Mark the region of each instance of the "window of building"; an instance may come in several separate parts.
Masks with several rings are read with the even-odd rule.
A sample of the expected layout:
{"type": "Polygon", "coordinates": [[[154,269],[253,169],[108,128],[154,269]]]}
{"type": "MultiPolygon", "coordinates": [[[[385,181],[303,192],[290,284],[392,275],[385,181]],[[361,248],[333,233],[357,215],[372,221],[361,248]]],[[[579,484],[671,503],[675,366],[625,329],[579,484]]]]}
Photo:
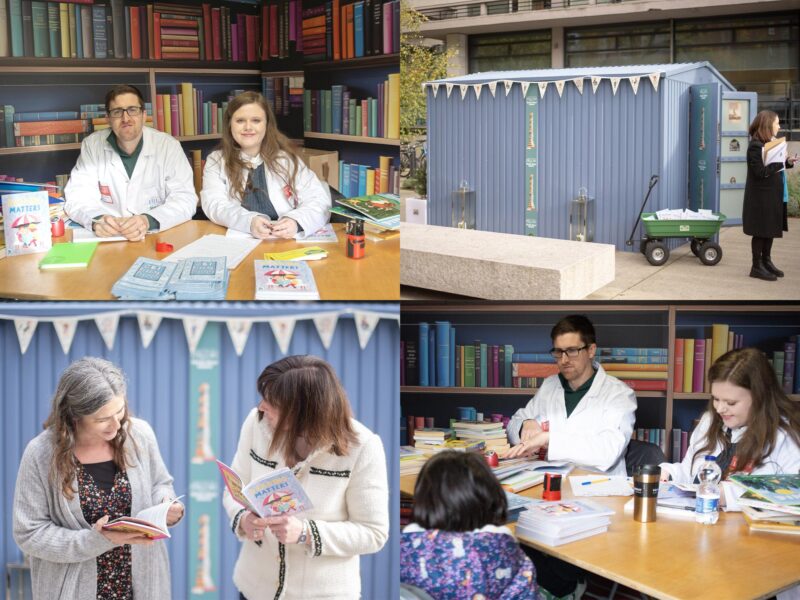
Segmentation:
{"type": "Polygon", "coordinates": [[[584,66],[614,66],[651,63],[670,63],[670,22],[652,22],[646,23],[594,26],[565,30],[565,65],[569,67],[584,66]]]}
{"type": "Polygon", "coordinates": [[[551,33],[549,29],[535,31],[493,34],[475,35],[469,37],[469,73],[501,70],[549,68],[551,64],[551,33]]]}

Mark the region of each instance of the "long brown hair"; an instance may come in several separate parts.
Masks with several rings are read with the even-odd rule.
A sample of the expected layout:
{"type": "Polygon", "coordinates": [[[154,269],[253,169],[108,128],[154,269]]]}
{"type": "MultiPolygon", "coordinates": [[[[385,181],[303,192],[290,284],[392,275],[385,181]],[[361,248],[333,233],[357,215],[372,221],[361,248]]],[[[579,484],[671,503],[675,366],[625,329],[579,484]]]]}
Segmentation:
{"type": "MultiPolygon", "coordinates": [[[[44,428],[51,430],[54,438],[54,448],[50,473],[51,481],[60,487],[64,497],[71,501],[74,495],[73,483],[75,479],[78,462],[74,455],[77,423],[84,417],[94,414],[115,397],[126,395],[126,386],[124,376],[120,369],[104,358],[86,357],[70,364],[61,375],[52,402],[51,412],[44,424],[44,428]]],[[[130,433],[131,421],[126,399],[126,409],[116,437],[109,442],[113,450],[113,461],[121,471],[128,466],[124,446],[130,433]]]]}
{"type": "Polygon", "coordinates": [[[231,134],[231,121],[234,113],[244,106],[250,104],[257,104],[265,112],[265,133],[261,146],[260,154],[267,168],[282,178],[295,193],[295,180],[300,160],[291,141],[278,130],[276,120],[271,108],[262,95],[258,92],[248,91],[235,96],[228,104],[223,119],[222,137],[220,146],[225,163],[225,170],[235,198],[243,202],[246,182],[243,172],[250,167],[241,157],[241,148],[231,134]],[[290,165],[279,159],[285,156],[290,165]]]}
{"type": "MultiPolygon", "coordinates": [[[[750,466],[755,470],[774,450],[779,429],[783,429],[800,446],[800,403],[790,400],[778,384],[777,378],[764,353],[754,347],[729,351],[720,357],[709,370],[709,383],[726,382],[750,390],[752,400],[747,429],[735,447],[736,470],[750,466]]],[[[722,419],[714,408],[712,396],[708,406],[712,421],[706,439],[706,445],[695,454],[693,461],[715,451],[719,444],[726,449],[730,443],[724,435],[722,419]]],[[[722,477],[727,477],[727,471],[722,477]]]]}
{"type": "MultiPolygon", "coordinates": [[[[269,450],[270,454],[281,453],[287,463],[295,463],[301,460],[295,448],[295,441],[304,437],[313,449],[328,448],[337,456],[346,455],[350,446],[358,440],[351,422],[352,412],[345,392],[331,366],[325,361],[317,357],[306,355],[297,355],[283,358],[266,367],[258,378],[257,388],[263,400],[279,411],[279,422],[276,426],[269,450]]],[[[263,412],[259,411],[259,419],[263,418],[263,412]]]]}
{"type": "Polygon", "coordinates": [[[762,110],[755,117],[749,128],[749,134],[751,138],[755,138],[763,143],[767,143],[774,137],[772,128],[776,118],[779,118],[775,112],[768,110],[762,110]]]}

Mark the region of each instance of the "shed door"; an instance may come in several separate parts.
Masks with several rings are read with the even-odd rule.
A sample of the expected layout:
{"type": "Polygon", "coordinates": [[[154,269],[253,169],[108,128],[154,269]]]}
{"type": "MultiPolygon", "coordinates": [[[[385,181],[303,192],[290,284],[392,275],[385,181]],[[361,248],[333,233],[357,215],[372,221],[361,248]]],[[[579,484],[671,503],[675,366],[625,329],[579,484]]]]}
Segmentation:
{"type": "Polygon", "coordinates": [[[718,132],[720,97],[720,86],[717,82],[690,86],[689,163],[688,207],[694,210],[701,208],[719,211],[719,186],[718,161],[719,151],[718,132]]]}
{"type": "Polygon", "coordinates": [[[757,112],[757,94],[753,92],[731,92],[723,91],[721,103],[720,182],[720,211],[727,216],[726,225],[741,224],[743,199],[747,168],[746,155],[748,144],[748,129],[757,112]]]}

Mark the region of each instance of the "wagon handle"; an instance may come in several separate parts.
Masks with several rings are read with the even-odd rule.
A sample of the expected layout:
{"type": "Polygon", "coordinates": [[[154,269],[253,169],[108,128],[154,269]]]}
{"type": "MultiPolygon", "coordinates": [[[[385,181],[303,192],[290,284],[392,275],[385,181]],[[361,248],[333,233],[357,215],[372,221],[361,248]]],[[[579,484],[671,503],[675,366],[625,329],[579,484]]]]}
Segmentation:
{"type": "Polygon", "coordinates": [[[632,230],[629,238],[626,242],[627,247],[632,245],[633,237],[642,215],[650,195],[653,188],[657,183],[659,179],[659,175],[655,174],[650,177],[648,190],[632,230]]]}

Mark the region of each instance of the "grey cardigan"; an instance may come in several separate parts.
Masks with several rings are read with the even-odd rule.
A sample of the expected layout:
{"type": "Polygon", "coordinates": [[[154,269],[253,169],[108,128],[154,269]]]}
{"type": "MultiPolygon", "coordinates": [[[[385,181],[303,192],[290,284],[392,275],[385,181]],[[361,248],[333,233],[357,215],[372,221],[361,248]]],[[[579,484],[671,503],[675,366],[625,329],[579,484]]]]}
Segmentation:
{"type": "MultiPolygon", "coordinates": [[[[16,484],[13,512],[13,533],[15,541],[30,558],[34,599],[93,600],[97,598],[96,558],[115,546],[92,527],[83,517],[77,492],[69,502],[49,477],[53,448],[52,432],[46,429],[29,443],[22,457],[16,484]]],[[[132,497],[132,514],[174,496],[173,481],[161,457],[153,430],[144,420],[132,419],[131,435],[126,443],[130,466],[127,471],[132,497]]],[[[138,600],[159,600],[171,598],[171,589],[168,554],[164,542],[158,541],[151,546],[132,545],[132,577],[134,597],[138,600]]]]}

